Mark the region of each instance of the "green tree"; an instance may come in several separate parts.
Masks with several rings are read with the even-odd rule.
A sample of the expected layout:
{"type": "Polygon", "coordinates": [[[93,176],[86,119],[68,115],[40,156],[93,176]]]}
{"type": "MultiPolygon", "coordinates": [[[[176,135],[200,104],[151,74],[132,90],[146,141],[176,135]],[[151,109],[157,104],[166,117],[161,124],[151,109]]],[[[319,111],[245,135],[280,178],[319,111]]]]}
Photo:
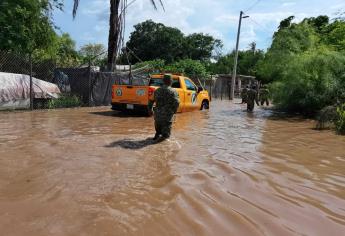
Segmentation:
{"type": "Polygon", "coordinates": [[[60,36],[56,34],[52,39],[50,43],[50,47],[45,49],[41,49],[35,50],[34,55],[34,59],[37,61],[47,60],[51,60],[55,61],[57,67],[71,67],[79,65],[81,62],[80,57],[76,49],[76,44],[74,40],[70,36],[68,33],[64,33],[60,36]]]}
{"type": "Polygon", "coordinates": [[[305,114],[313,114],[326,106],[335,104],[340,101],[345,102],[345,56],[341,53],[324,48],[321,48],[316,50],[307,51],[297,55],[287,63],[281,78],[272,84],[271,88],[275,105],[285,110],[304,113],[305,114]]]}
{"type": "Polygon", "coordinates": [[[135,69],[142,68],[146,68],[146,71],[150,73],[181,73],[191,78],[198,79],[204,78],[208,76],[208,73],[204,64],[197,60],[193,60],[189,59],[180,60],[170,64],[166,64],[165,60],[160,59],[155,60],[147,61],[146,61],[135,64],[135,69]]]}
{"type": "MultiPolygon", "coordinates": [[[[250,44],[248,50],[239,51],[238,60],[238,74],[247,75],[257,76],[257,66],[258,62],[264,58],[264,51],[256,49],[256,43],[254,42],[250,44]]],[[[208,65],[208,70],[214,74],[230,74],[233,68],[235,52],[234,51],[229,54],[219,57],[217,62],[208,65]]]]}
{"type": "Polygon", "coordinates": [[[329,17],[324,15],[323,15],[316,17],[306,18],[304,21],[309,23],[311,25],[316,29],[318,33],[322,33],[322,32],[329,23],[329,17]]]}
{"type": "Polygon", "coordinates": [[[57,65],[61,67],[71,67],[76,66],[81,63],[80,62],[80,58],[78,53],[76,49],[76,44],[74,40],[72,39],[68,33],[63,33],[62,35],[57,37],[57,42],[56,59],[57,65]]]}
{"type": "Polygon", "coordinates": [[[299,24],[293,24],[288,27],[283,27],[277,32],[276,32],[271,46],[268,50],[263,60],[260,61],[257,66],[258,70],[258,76],[265,82],[271,82],[278,79],[282,77],[286,66],[295,56],[308,50],[312,50],[317,48],[319,44],[320,38],[313,26],[312,26],[307,22],[303,22],[299,24]]]}
{"type": "Polygon", "coordinates": [[[345,72],[344,39],[345,25],[343,21],[339,20],[329,23],[328,17],[324,16],[320,16],[315,18],[308,18],[299,23],[291,24],[286,24],[289,20],[284,20],[280,29],[276,32],[271,46],[266,54],[264,59],[259,62],[257,68],[259,68],[258,74],[268,82],[272,82],[271,89],[273,98],[275,105],[285,110],[304,113],[305,114],[314,114],[324,107],[338,104],[345,102],[345,72]]]}
{"type": "Polygon", "coordinates": [[[200,61],[196,60],[189,59],[186,59],[175,62],[172,64],[165,66],[165,71],[175,73],[180,73],[184,74],[189,77],[195,79],[199,79],[207,77],[208,73],[205,67],[200,61]]]}
{"type": "Polygon", "coordinates": [[[324,32],[322,35],[322,39],[323,43],[331,47],[335,50],[341,51],[345,51],[345,22],[342,20],[337,20],[332,23],[324,27],[324,32]]]}
{"type": "Polygon", "coordinates": [[[134,69],[144,68],[147,72],[152,73],[159,73],[164,71],[165,65],[165,61],[161,59],[157,59],[157,60],[146,61],[138,63],[135,64],[134,69]]]}
{"type": "Polygon", "coordinates": [[[210,59],[212,55],[212,52],[217,51],[221,51],[219,50],[223,47],[222,43],[219,39],[215,39],[211,36],[206,34],[200,33],[195,33],[185,37],[184,42],[183,52],[183,56],[184,58],[188,58],[193,60],[197,60],[206,61],[210,59]]]}
{"type": "Polygon", "coordinates": [[[37,49],[48,49],[51,45],[51,41],[54,40],[55,34],[52,23],[49,17],[49,15],[51,4],[57,3],[59,1],[35,0],[1,0],[0,23],[0,49],[3,50],[14,51],[22,53],[31,53],[37,49]]]}
{"type": "Polygon", "coordinates": [[[169,63],[183,59],[188,59],[204,61],[208,61],[212,57],[212,53],[220,50],[222,46],[221,41],[207,34],[197,33],[186,36],[177,28],[168,27],[161,23],[156,23],[151,20],[146,21],[134,26],[135,30],[131,34],[127,46],[133,52],[130,58],[132,62],[136,63],[139,58],[145,61],[147,60],[162,59],[169,63]]]}
{"type": "Polygon", "coordinates": [[[92,59],[96,57],[98,57],[104,54],[105,50],[103,44],[93,44],[89,43],[91,44],[87,44],[81,47],[80,51],[79,51],[82,56],[88,58],[88,59],[92,59]]]}
{"type": "Polygon", "coordinates": [[[147,20],[134,26],[135,30],[131,33],[129,41],[127,43],[127,47],[136,55],[130,54],[130,59],[132,63],[136,63],[139,58],[144,61],[152,60],[157,59],[162,59],[169,63],[182,58],[183,50],[183,42],[184,38],[183,34],[180,30],[176,28],[168,27],[160,23],[156,23],[151,20],[147,20]]]}
{"type": "MultiPolygon", "coordinates": [[[[108,47],[108,53],[107,64],[108,70],[113,70],[113,65],[115,64],[117,55],[119,51],[119,47],[121,39],[121,34],[122,34],[125,21],[124,17],[125,15],[125,9],[123,12],[123,8],[127,8],[126,1],[120,0],[110,0],[110,15],[109,24],[108,47]]],[[[73,13],[73,17],[75,17],[79,4],[80,0],[74,0],[73,13]]],[[[163,8],[162,0],[150,0],[151,3],[156,10],[157,8],[156,2],[158,1],[163,8]]]]}
{"type": "Polygon", "coordinates": [[[278,29],[281,30],[287,28],[289,28],[291,26],[292,22],[292,20],[296,17],[294,16],[289,16],[289,17],[281,21],[279,26],[278,29]]]}

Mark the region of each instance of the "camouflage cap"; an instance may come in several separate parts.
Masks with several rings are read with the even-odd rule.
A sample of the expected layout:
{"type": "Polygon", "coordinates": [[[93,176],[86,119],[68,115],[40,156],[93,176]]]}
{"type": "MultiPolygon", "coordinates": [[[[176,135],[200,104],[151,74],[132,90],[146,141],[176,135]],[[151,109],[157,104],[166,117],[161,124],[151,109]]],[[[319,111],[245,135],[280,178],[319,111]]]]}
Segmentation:
{"type": "Polygon", "coordinates": [[[173,79],[171,74],[164,74],[163,80],[164,84],[171,85],[172,81],[172,79],[173,79]]]}

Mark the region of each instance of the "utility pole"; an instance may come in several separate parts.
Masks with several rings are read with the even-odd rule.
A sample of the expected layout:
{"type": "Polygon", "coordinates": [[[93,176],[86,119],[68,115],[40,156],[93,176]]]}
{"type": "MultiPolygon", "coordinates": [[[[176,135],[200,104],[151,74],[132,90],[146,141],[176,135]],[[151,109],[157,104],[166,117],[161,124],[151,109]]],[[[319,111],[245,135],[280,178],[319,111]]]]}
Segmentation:
{"type": "Polygon", "coordinates": [[[243,16],[244,12],[242,10],[240,13],[238,29],[237,37],[236,48],[234,62],[234,66],[232,75],[231,86],[230,99],[232,100],[234,99],[235,83],[236,78],[237,74],[237,70],[238,56],[239,43],[240,37],[241,28],[242,20],[243,18],[247,18],[250,16],[243,16]]]}

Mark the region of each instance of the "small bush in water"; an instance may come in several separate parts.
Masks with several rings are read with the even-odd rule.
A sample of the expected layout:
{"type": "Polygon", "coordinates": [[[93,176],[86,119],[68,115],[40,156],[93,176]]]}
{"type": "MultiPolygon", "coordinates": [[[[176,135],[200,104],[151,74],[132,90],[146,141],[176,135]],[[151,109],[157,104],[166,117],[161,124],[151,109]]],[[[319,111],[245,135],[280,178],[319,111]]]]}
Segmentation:
{"type": "Polygon", "coordinates": [[[337,110],[338,118],[336,122],[335,123],[336,128],[337,132],[338,133],[344,135],[345,135],[345,102],[344,104],[338,107],[337,110]]]}
{"type": "Polygon", "coordinates": [[[74,95],[70,96],[63,95],[57,99],[53,99],[48,102],[48,108],[50,109],[59,108],[63,108],[76,107],[81,106],[82,102],[81,104],[80,98],[74,95]]]}
{"type": "Polygon", "coordinates": [[[316,128],[320,130],[325,129],[333,128],[335,123],[337,120],[338,119],[337,108],[336,106],[326,106],[328,107],[324,107],[319,113],[317,117],[317,123],[316,128]]]}

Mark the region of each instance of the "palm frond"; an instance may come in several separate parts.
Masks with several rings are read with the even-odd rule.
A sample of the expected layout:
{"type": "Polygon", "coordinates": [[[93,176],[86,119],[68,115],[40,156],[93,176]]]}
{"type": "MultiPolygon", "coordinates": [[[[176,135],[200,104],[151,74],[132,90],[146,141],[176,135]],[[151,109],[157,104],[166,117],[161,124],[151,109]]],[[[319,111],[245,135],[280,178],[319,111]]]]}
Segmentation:
{"type": "Polygon", "coordinates": [[[73,18],[77,17],[76,16],[77,11],[79,3],[80,0],[74,0],[73,11],[73,18]]]}
{"type": "MultiPolygon", "coordinates": [[[[151,0],[151,2],[155,10],[157,10],[156,0],[151,0]]],[[[163,0],[159,0],[159,2],[164,11],[165,11],[164,5],[162,1],[163,0]]]]}

